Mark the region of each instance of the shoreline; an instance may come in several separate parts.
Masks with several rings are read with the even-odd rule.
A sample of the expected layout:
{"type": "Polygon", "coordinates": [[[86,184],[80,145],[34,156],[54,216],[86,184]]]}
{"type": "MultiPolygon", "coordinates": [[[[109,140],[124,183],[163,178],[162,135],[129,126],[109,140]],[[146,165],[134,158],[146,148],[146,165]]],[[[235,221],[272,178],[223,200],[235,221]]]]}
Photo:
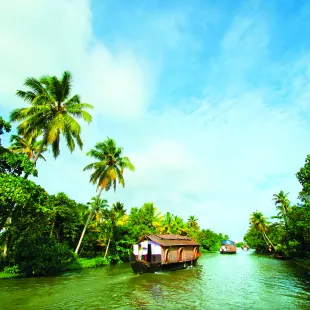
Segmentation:
{"type": "MultiPolygon", "coordinates": [[[[79,258],[75,261],[74,261],[66,268],[58,273],[52,275],[56,275],[72,270],[78,270],[90,268],[94,268],[106,266],[110,265],[110,264],[108,260],[103,258],[104,257],[97,257],[93,258],[79,258]]],[[[21,274],[8,273],[4,271],[0,272],[0,281],[1,279],[22,278],[27,278],[25,275],[21,274]]],[[[50,275],[43,275],[43,277],[47,277],[50,275]]]]}

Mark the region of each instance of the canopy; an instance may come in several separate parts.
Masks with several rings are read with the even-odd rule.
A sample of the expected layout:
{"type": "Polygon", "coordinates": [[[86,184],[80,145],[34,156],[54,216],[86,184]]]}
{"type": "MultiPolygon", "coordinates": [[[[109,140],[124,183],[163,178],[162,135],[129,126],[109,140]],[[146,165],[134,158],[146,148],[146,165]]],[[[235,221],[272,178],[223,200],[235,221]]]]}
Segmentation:
{"type": "Polygon", "coordinates": [[[223,245],[232,245],[235,243],[233,241],[229,240],[225,240],[220,243],[223,245]]]}

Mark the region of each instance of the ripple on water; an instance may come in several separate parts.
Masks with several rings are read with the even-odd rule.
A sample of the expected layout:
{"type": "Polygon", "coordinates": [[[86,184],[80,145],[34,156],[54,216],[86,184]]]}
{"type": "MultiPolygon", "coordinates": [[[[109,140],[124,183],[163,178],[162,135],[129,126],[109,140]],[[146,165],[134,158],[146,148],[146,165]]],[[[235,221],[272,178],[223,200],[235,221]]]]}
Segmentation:
{"type": "Polygon", "coordinates": [[[271,309],[307,309],[310,301],[309,281],[310,277],[297,266],[289,262],[278,261],[264,256],[246,252],[241,252],[235,255],[205,254],[199,260],[200,264],[197,268],[172,272],[138,275],[134,274],[128,264],[67,273],[60,277],[24,279],[12,279],[5,281],[0,281],[0,297],[2,309],[130,309],[271,309]]]}

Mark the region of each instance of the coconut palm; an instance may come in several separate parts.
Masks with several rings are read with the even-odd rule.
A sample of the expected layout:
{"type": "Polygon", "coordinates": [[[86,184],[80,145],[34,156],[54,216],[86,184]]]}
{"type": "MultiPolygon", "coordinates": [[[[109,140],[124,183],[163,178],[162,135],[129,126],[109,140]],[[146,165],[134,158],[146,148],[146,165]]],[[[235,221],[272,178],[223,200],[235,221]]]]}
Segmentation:
{"type": "Polygon", "coordinates": [[[23,153],[27,156],[29,160],[33,160],[41,148],[41,152],[38,157],[39,158],[45,159],[42,154],[43,153],[47,150],[47,148],[43,146],[42,150],[41,147],[43,141],[36,141],[36,139],[34,136],[30,137],[24,137],[17,135],[12,135],[10,141],[12,143],[10,147],[8,148],[14,153],[23,153]]]}
{"type": "Polygon", "coordinates": [[[169,212],[168,211],[165,215],[163,220],[161,224],[160,233],[165,234],[170,234],[174,232],[175,228],[175,223],[173,214],[172,214],[169,212]]]}
{"type": "Polygon", "coordinates": [[[274,245],[272,243],[268,237],[266,233],[266,232],[268,228],[268,223],[267,218],[260,212],[256,211],[252,213],[250,219],[251,224],[255,227],[255,229],[261,232],[266,243],[267,243],[268,246],[269,244],[275,249],[274,245]]]}
{"type": "Polygon", "coordinates": [[[87,204],[91,207],[90,208],[89,215],[87,219],[87,221],[82,232],[77,249],[75,252],[77,253],[78,249],[80,246],[85,233],[89,223],[92,217],[95,215],[96,219],[96,221],[102,222],[106,211],[106,209],[108,206],[107,201],[102,199],[101,198],[97,196],[92,198],[90,203],[87,204]]]}
{"type": "Polygon", "coordinates": [[[161,223],[163,219],[163,216],[161,212],[160,213],[156,207],[155,207],[153,202],[146,202],[148,203],[144,203],[141,209],[142,213],[143,213],[143,217],[147,226],[151,229],[155,230],[162,225],[161,224],[161,223]]]}
{"type": "Polygon", "coordinates": [[[281,190],[278,194],[274,194],[273,197],[274,204],[276,205],[277,210],[279,210],[278,216],[284,217],[285,218],[290,209],[290,202],[288,198],[289,193],[286,193],[285,195],[284,191],[281,190]]]}
{"type": "MultiPolygon", "coordinates": [[[[112,185],[115,192],[116,188],[117,181],[123,187],[125,187],[125,181],[123,175],[124,170],[127,169],[131,171],[135,169],[128,157],[123,157],[122,154],[123,149],[116,146],[115,140],[108,138],[104,141],[96,144],[95,147],[88,152],[87,155],[97,160],[97,161],[86,166],[82,171],[90,170],[94,170],[90,177],[90,182],[97,185],[98,197],[100,197],[102,192],[104,190],[109,191],[112,185]]],[[[74,253],[78,253],[79,248],[83,238],[84,234],[82,233],[81,237],[74,253]]],[[[90,214],[83,230],[85,234],[91,215],[90,214]]]]}
{"type": "Polygon", "coordinates": [[[107,214],[108,228],[108,241],[105,253],[104,258],[106,258],[109,248],[111,240],[114,236],[114,233],[116,226],[124,224],[127,218],[126,215],[126,211],[123,204],[119,202],[118,202],[114,204],[113,203],[111,210],[108,210],[106,214],[107,214]]]}
{"type": "Polygon", "coordinates": [[[195,216],[191,215],[190,217],[189,215],[188,222],[188,226],[194,230],[199,230],[198,220],[195,216]]]}
{"type": "Polygon", "coordinates": [[[70,97],[70,93],[72,86],[72,77],[70,72],[65,71],[60,80],[55,76],[45,76],[38,79],[30,77],[25,80],[25,85],[29,90],[18,90],[17,95],[25,101],[30,104],[30,107],[16,109],[12,111],[10,117],[11,121],[21,121],[18,127],[18,133],[28,139],[42,135],[42,142],[33,160],[35,164],[45,146],[51,145],[53,154],[55,158],[60,154],[60,137],[63,136],[70,151],[73,152],[76,144],[82,149],[83,143],[81,137],[81,127],[75,118],[81,118],[89,124],[92,119],[91,115],[84,109],[93,109],[92,105],[85,103],[81,103],[80,96],[76,94],[70,97]]]}

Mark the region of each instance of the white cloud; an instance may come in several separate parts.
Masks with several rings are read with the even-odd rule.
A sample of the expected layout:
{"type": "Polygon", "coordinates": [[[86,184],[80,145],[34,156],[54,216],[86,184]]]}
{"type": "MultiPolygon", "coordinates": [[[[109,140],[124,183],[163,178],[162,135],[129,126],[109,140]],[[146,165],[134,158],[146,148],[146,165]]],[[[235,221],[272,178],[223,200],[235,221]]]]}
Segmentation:
{"type": "Polygon", "coordinates": [[[150,79],[147,64],[138,58],[129,50],[123,50],[112,52],[102,43],[96,41],[92,32],[90,5],[88,0],[29,1],[22,3],[16,0],[3,3],[0,15],[1,43],[3,47],[0,51],[0,82],[2,89],[1,98],[5,98],[0,104],[7,108],[21,104],[19,100],[13,99],[8,100],[15,92],[16,88],[21,88],[24,80],[27,76],[40,76],[46,74],[60,75],[63,70],[70,70],[73,74],[75,81],[75,89],[82,95],[82,99],[93,104],[98,112],[104,113],[106,117],[133,118],[139,116],[143,113],[150,98],[148,97],[150,79]]]}
{"type": "MultiPolygon", "coordinates": [[[[215,85],[205,98],[194,102],[191,114],[178,107],[178,101],[162,103],[176,108],[151,112],[148,108],[156,83],[154,72],[150,68],[147,58],[139,57],[128,47],[113,51],[92,35],[91,14],[88,1],[28,1],[23,7],[10,0],[1,12],[0,29],[5,29],[4,44],[8,49],[0,49],[0,82],[2,86],[1,98],[11,96],[9,101],[0,100],[10,108],[13,102],[12,95],[26,76],[47,73],[59,73],[67,68],[73,71],[76,91],[81,93],[83,99],[95,105],[99,115],[89,127],[83,127],[85,144],[84,151],[78,151],[69,157],[65,149],[57,161],[49,158],[47,163],[39,163],[40,176],[38,181],[51,193],[63,191],[73,198],[85,202],[95,194],[95,189],[88,181],[88,174],[81,170],[90,160],[84,155],[91,146],[109,136],[115,139],[136,166],[136,172],[125,174],[127,188],[104,194],[111,202],[122,200],[127,207],[140,206],[146,201],[154,201],[161,211],[168,211],[186,218],[194,213],[197,217],[201,226],[230,234],[232,238],[241,239],[247,228],[249,214],[257,209],[269,216],[276,212],[271,200],[272,194],[282,190],[291,192],[291,199],[295,199],[299,190],[299,185],[294,175],[303,164],[308,150],[309,125],[304,120],[301,112],[309,110],[309,76],[308,55],[285,65],[278,63],[270,67],[271,77],[279,82],[278,88],[252,86],[245,78],[247,72],[257,64],[268,49],[269,36],[266,22],[257,18],[236,16],[223,39],[219,55],[210,74],[215,85]]],[[[163,39],[171,49],[183,40],[177,25],[184,26],[185,19],[177,16],[170,20],[165,17],[152,20],[161,33],[168,28],[163,39]],[[173,36],[170,42],[168,34],[173,36]]]]}

